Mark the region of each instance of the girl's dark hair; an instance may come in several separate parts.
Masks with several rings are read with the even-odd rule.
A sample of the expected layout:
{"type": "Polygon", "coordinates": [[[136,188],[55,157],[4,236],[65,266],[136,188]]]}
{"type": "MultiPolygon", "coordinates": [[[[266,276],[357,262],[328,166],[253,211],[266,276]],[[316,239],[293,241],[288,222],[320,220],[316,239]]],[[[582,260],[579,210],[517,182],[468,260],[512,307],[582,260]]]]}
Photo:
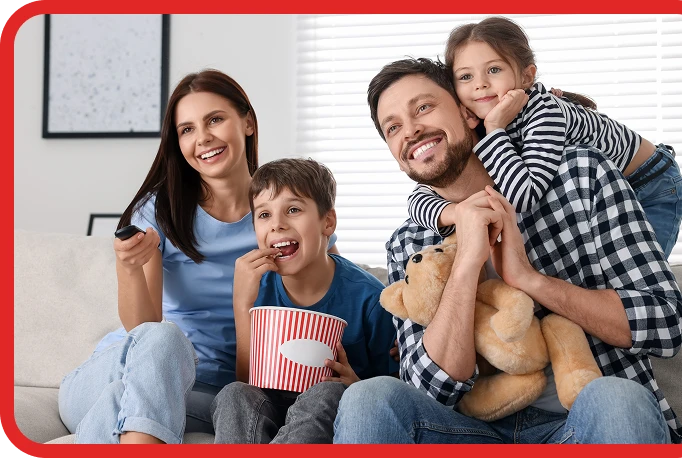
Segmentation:
{"type": "Polygon", "coordinates": [[[176,127],[175,113],[178,102],[189,93],[209,92],[227,99],[242,117],[250,113],[253,120],[253,134],[245,137],[245,148],[249,172],[252,176],[258,166],[258,128],[256,114],[244,90],[235,80],[220,71],[208,69],[200,72],[189,74],[182,79],[170,96],[162,124],[160,146],[150,170],[142,185],[120,219],[118,228],[129,225],[133,213],[155,195],[155,217],[160,229],[173,245],[195,262],[202,262],[204,257],[197,249],[197,241],[194,232],[194,222],[198,204],[210,191],[198,172],[189,165],[181,152],[176,127]]]}
{"type": "Polygon", "coordinates": [[[591,98],[589,96],[577,93],[562,91],[562,97],[573,103],[597,111],[597,105],[595,101],[591,98]]]}
{"type": "MultiPolygon", "coordinates": [[[[472,41],[486,43],[506,62],[510,65],[517,66],[520,71],[531,65],[536,65],[535,56],[530,46],[528,38],[523,29],[513,21],[507,18],[499,16],[493,16],[485,19],[478,23],[471,23],[460,26],[452,30],[448,39],[445,52],[445,63],[452,73],[456,52],[463,46],[472,41]]],[[[570,101],[592,109],[596,109],[596,103],[587,96],[564,91],[564,97],[570,101]]]]}
{"type": "Polygon", "coordinates": [[[489,17],[478,23],[465,24],[452,30],[447,42],[445,54],[445,64],[452,72],[456,53],[460,47],[472,41],[482,42],[488,44],[505,62],[522,70],[531,65],[535,65],[535,56],[529,44],[528,38],[522,28],[510,19],[503,17],[495,16],[489,17]]]}

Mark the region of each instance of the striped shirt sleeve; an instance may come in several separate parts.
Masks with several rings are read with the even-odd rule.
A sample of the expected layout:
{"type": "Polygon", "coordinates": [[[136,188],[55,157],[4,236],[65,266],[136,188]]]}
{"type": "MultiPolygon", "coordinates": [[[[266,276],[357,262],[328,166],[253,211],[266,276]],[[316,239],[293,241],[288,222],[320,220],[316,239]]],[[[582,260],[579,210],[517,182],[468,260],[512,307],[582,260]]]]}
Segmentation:
{"type": "Polygon", "coordinates": [[[558,169],[563,152],[566,136],[566,122],[563,112],[549,93],[542,93],[534,85],[529,96],[529,101],[512,123],[505,130],[497,129],[487,135],[475,146],[474,150],[500,191],[514,206],[517,212],[526,212],[538,203],[547,191],[558,169]],[[515,144],[511,139],[518,139],[515,144]]]}
{"type": "Polygon", "coordinates": [[[429,229],[445,237],[451,234],[455,231],[455,226],[451,225],[442,227],[438,227],[438,220],[444,208],[451,203],[441,197],[428,186],[419,183],[414,189],[408,198],[408,212],[413,221],[421,226],[429,229]]]}

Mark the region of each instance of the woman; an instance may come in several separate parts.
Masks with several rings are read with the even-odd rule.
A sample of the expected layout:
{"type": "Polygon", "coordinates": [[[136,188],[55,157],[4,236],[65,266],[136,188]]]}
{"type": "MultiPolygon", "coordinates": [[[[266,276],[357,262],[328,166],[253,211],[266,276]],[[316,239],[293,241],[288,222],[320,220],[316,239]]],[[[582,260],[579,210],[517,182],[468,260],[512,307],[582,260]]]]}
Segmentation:
{"type": "Polygon", "coordinates": [[[258,166],[257,118],[245,92],[232,78],[214,69],[185,76],[169,99],[162,127],[160,147],[147,178],[121,218],[119,228],[132,223],[147,230],[125,241],[115,240],[119,309],[123,328],[104,337],[89,360],[66,377],[60,386],[59,403],[62,420],[80,443],[181,443],[185,431],[213,432],[209,409],[210,403],[223,386],[235,380],[236,343],[232,299],[234,261],[257,246],[249,207],[248,192],[251,176],[258,166]]]}

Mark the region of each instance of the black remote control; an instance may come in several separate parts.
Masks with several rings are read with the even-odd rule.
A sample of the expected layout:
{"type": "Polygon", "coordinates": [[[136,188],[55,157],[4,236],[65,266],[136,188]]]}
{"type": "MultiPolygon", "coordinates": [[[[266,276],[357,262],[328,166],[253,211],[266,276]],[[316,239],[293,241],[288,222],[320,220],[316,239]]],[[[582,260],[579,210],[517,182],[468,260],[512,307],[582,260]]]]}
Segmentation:
{"type": "Polygon", "coordinates": [[[134,225],[129,225],[117,230],[114,235],[121,240],[126,240],[139,232],[146,233],[145,231],[134,225]]]}

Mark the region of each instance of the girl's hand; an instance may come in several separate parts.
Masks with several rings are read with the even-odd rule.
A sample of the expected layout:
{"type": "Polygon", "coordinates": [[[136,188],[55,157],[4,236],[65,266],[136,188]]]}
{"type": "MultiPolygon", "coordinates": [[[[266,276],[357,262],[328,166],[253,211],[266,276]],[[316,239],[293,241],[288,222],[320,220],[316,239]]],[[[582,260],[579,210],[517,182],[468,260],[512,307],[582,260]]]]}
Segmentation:
{"type": "Polygon", "coordinates": [[[151,227],[147,227],[146,233],[139,233],[132,237],[126,240],[121,240],[115,237],[113,245],[118,264],[127,271],[131,272],[141,268],[150,261],[155,252],[158,248],[160,241],[160,235],[151,227]]]}
{"type": "Polygon", "coordinates": [[[484,121],[484,125],[486,129],[486,134],[498,129],[505,129],[514,119],[519,113],[523,107],[527,104],[529,97],[523,89],[514,89],[509,91],[501,97],[499,103],[489,112],[484,121]]]}
{"type": "Polygon", "coordinates": [[[277,271],[278,268],[274,260],[274,256],[281,251],[277,248],[267,248],[263,249],[255,249],[239,258],[235,261],[235,270],[233,282],[233,308],[241,307],[247,309],[253,306],[258,296],[261,277],[268,271],[277,271]]]}
{"type": "Polygon", "coordinates": [[[563,91],[557,88],[551,88],[550,91],[553,95],[560,98],[563,97],[563,91]]]}
{"type": "Polygon", "coordinates": [[[347,356],[341,343],[339,341],[336,345],[338,357],[338,362],[327,359],[325,361],[325,366],[331,368],[336,373],[337,377],[324,377],[321,381],[328,381],[341,382],[348,386],[360,380],[348,362],[347,356]]]}

